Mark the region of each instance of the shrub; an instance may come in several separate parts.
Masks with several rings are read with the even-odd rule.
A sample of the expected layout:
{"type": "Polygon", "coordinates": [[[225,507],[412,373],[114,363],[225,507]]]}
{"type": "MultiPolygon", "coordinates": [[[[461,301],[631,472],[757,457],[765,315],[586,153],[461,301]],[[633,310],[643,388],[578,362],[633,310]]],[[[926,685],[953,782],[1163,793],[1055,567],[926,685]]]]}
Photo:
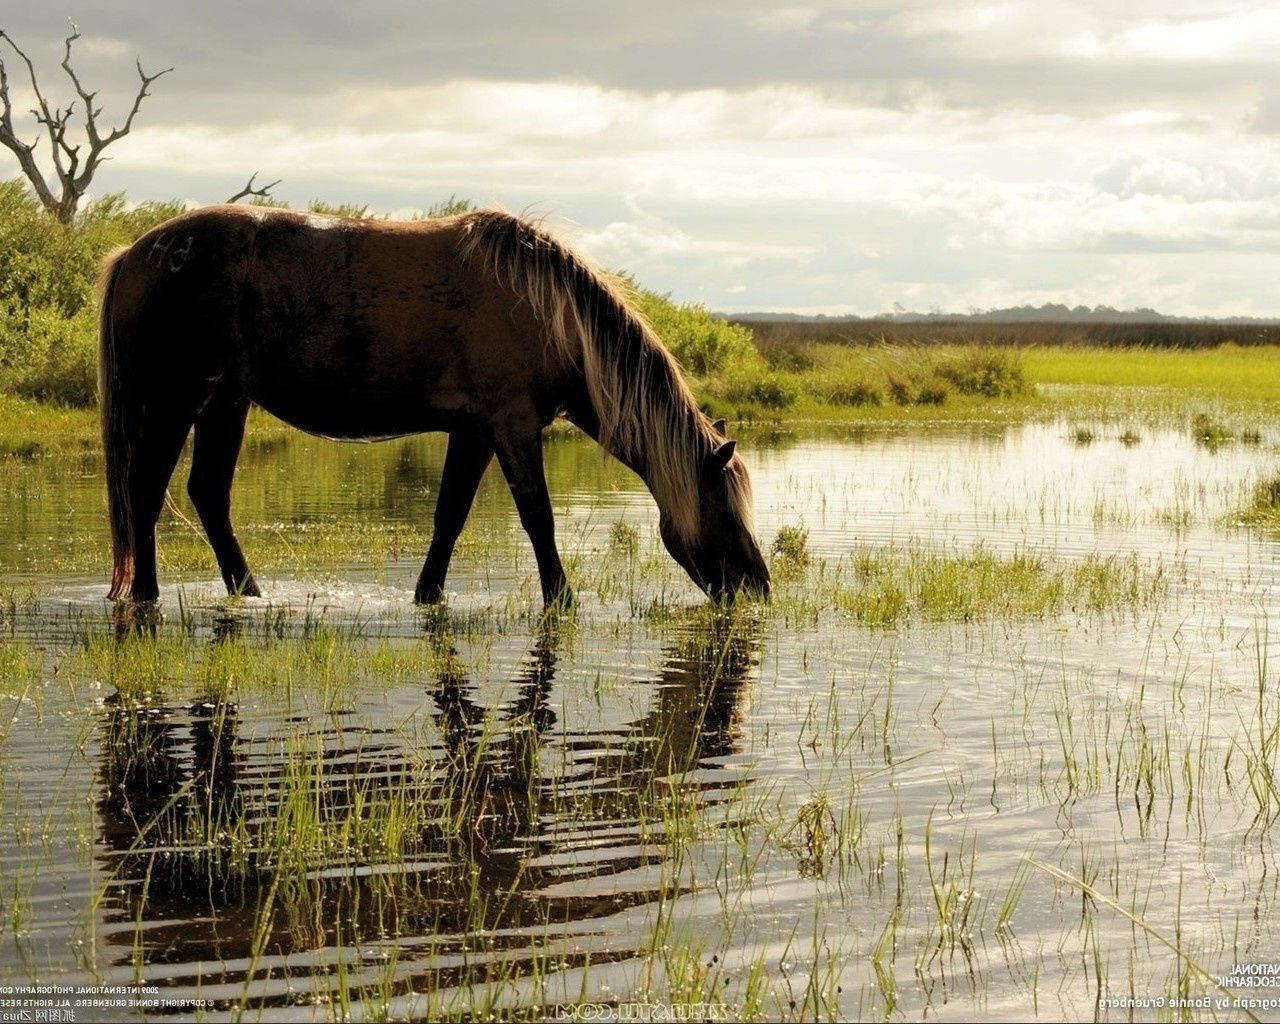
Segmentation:
{"type": "MultiPolygon", "coordinates": [[[[95,285],[102,258],[117,246],[129,244],[152,227],[186,210],[183,202],[146,202],[129,206],[122,194],[108,194],[85,207],[71,225],[62,225],[44,211],[22,181],[0,181],[0,390],[53,402],[80,406],[93,404],[96,386],[97,312],[95,285]]],[[[369,208],[352,204],[334,205],[315,200],[309,209],[349,217],[370,217],[369,208]]],[[[447,216],[470,209],[469,202],[453,198],[430,208],[423,216],[447,216]]],[[[748,330],[736,327],[727,330],[751,343],[748,330]]]]}
{"type": "Polygon", "coordinates": [[[801,372],[813,369],[817,363],[816,346],[809,342],[787,342],[789,343],[758,347],[760,354],[771,369],[795,372],[801,372]]]}
{"type": "Polygon", "coordinates": [[[794,404],[798,393],[795,387],[776,374],[770,374],[762,378],[749,383],[741,393],[741,399],[774,410],[788,408],[794,404]]]}
{"type": "Polygon", "coordinates": [[[706,376],[723,370],[731,360],[756,355],[750,329],[714,318],[704,306],[695,303],[681,304],[672,302],[669,297],[637,288],[628,275],[617,275],[631,292],[632,300],[666,346],[687,371],[700,376],[706,376]]]}
{"type": "Polygon", "coordinates": [[[936,377],[912,378],[890,374],[887,378],[888,390],[893,401],[901,406],[920,405],[941,405],[945,403],[950,393],[946,382],[936,377]]]}
{"type": "Polygon", "coordinates": [[[1014,397],[1026,393],[1027,383],[1020,353],[1013,349],[969,348],[939,359],[933,368],[934,375],[953,385],[960,394],[999,398],[1014,397]]]}
{"type": "Polygon", "coordinates": [[[950,393],[948,387],[941,379],[931,378],[920,383],[915,396],[915,403],[919,405],[941,405],[945,403],[950,393]]]}
{"type": "Polygon", "coordinates": [[[99,264],[106,253],[184,209],[181,203],[146,203],[127,209],[122,195],[107,195],[85,208],[71,225],[63,225],[48,215],[20,181],[0,182],[0,388],[20,395],[75,405],[91,404],[95,396],[97,327],[95,285],[99,264]]]}
{"type": "Polygon", "coordinates": [[[826,399],[830,404],[840,406],[881,406],[885,400],[881,390],[868,381],[859,379],[854,381],[837,383],[826,393],[826,399]]]}

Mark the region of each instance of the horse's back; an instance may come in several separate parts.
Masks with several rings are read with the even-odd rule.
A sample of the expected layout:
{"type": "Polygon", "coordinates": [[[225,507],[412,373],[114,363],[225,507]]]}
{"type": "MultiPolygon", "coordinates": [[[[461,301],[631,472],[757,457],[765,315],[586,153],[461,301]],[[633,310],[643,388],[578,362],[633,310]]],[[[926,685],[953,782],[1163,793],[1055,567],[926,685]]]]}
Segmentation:
{"type": "Polygon", "coordinates": [[[479,413],[522,391],[546,391],[542,333],[528,310],[486,267],[462,259],[459,243],[467,217],[409,222],[355,220],[273,209],[224,205],[201,208],[168,221],[144,235],[126,255],[127,299],[138,312],[134,322],[146,326],[150,362],[177,376],[185,360],[206,380],[230,375],[244,394],[282,418],[308,430],[337,436],[364,437],[447,428],[455,418],[479,413]]]}
{"type": "Polygon", "coordinates": [[[469,335],[475,303],[474,278],[459,261],[457,221],[396,222],[356,221],[306,215],[268,217],[258,228],[250,272],[242,289],[240,327],[244,339],[241,354],[253,399],[291,422],[318,432],[351,437],[403,433],[448,426],[451,416],[464,414],[475,398],[468,371],[469,335]]]}

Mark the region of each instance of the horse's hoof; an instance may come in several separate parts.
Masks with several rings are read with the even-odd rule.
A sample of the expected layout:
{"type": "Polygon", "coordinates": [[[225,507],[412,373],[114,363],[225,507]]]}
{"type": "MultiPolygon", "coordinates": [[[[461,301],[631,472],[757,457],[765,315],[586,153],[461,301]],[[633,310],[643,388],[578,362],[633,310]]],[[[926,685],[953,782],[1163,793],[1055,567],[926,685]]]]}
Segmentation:
{"type": "Polygon", "coordinates": [[[549,593],[544,593],[544,610],[551,612],[567,612],[574,609],[576,602],[572,591],[568,587],[549,593]]]}
{"type": "Polygon", "coordinates": [[[262,594],[255,580],[250,576],[243,580],[237,585],[229,585],[228,590],[231,597],[245,597],[260,598],[262,594]]]}

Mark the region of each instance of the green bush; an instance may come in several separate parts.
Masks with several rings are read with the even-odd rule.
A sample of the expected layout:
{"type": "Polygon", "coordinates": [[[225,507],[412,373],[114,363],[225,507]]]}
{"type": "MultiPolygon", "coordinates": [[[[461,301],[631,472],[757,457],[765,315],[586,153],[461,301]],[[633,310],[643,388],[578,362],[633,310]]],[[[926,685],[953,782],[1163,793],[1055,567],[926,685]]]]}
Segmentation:
{"type": "Polygon", "coordinates": [[[714,318],[704,306],[695,303],[681,304],[672,302],[669,297],[637,288],[629,276],[618,275],[629,286],[635,304],[660,338],[686,371],[699,376],[707,376],[723,370],[730,361],[756,353],[751,333],[747,328],[714,318]]]}
{"type": "Polygon", "coordinates": [[[972,348],[940,358],[933,368],[934,374],[955,387],[960,394],[984,396],[990,398],[1007,398],[1024,394],[1028,388],[1020,352],[1014,349],[972,348]]]}
{"type": "Polygon", "coordinates": [[[798,372],[811,370],[817,365],[816,347],[813,343],[800,341],[768,346],[758,346],[761,355],[771,369],[798,372]]]}
{"type": "Polygon", "coordinates": [[[890,373],[887,378],[887,385],[890,397],[897,404],[902,406],[925,405],[939,406],[945,403],[950,393],[946,382],[935,376],[915,376],[903,377],[890,373]]]}
{"type": "Polygon", "coordinates": [[[784,409],[794,404],[797,397],[797,389],[791,383],[776,375],[771,375],[755,382],[748,388],[747,399],[769,409],[784,409]]]}
{"type": "Polygon", "coordinates": [[[106,253],[182,210],[182,203],[143,203],[128,209],[121,195],[109,195],[84,208],[73,225],[62,225],[46,213],[20,180],[0,181],[0,389],[29,397],[73,405],[91,404],[95,394],[97,327],[95,285],[100,262],[106,253]]]}
{"type": "Polygon", "coordinates": [[[850,407],[861,406],[881,406],[884,401],[884,394],[877,386],[863,379],[848,382],[837,382],[824,396],[831,405],[850,407]]]}

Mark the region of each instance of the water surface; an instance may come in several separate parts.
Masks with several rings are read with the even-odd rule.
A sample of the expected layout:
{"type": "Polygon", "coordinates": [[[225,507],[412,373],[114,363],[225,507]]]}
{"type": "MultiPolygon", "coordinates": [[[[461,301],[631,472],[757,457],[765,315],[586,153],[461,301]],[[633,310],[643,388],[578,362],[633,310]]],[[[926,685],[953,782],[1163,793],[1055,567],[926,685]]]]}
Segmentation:
{"type": "Polygon", "coordinates": [[[235,517],[265,598],[226,603],[177,486],[161,539],[163,610],[155,687],[116,687],[112,660],[102,485],[94,458],[0,463],[0,563],[15,595],[3,617],[7,647],[38,667],[9,673],[0,702],[0,858],[6,927],[0,935],[0,975],[16,984],[152,984],[174,1004],[151,1015],[264,1018],[431,1017],[644,1000],[705,1004],[721,1016],[1144,1019],[1178,1012],[1107,1006],[1107,999],[1223,997],[1111,900],[1213,974],[1274,957],[1276,697],[1268,623],[1277,610],[1278,539],[1233,520],[1277,460],[1268,443],[1204,448],[1183,431],[1146,429],[1136,443],[1106,425],[1085,445],[1066,424],[842,431],[746,440],[765,547],[784,524],[808,530],[809,568],[781,577],[772,603],[714,616],[658,544],[653,502],[636,480],[586,442],[559,437],[546,448],[559,536],[581,599],[571,621],[542,622],[533,559],[496,470],[486,481],[449,578],[449,611],[429,615],[410,607],[443,455],[438,439],[347,447],[302,437],[248,445],[237,481],[235,517]],[[827,580],[865,552],[975,552],[1069,564],[1092,556],[1132,561],[1160,598],[1042,615],[908,615],[891,626],[871,625],[819,599],[827,580]],[[1087,898],[1028,859],[1082,879],[1100,898],[1087,898]],[[229,650],[249,667],[216,668],[229,650]]]}

